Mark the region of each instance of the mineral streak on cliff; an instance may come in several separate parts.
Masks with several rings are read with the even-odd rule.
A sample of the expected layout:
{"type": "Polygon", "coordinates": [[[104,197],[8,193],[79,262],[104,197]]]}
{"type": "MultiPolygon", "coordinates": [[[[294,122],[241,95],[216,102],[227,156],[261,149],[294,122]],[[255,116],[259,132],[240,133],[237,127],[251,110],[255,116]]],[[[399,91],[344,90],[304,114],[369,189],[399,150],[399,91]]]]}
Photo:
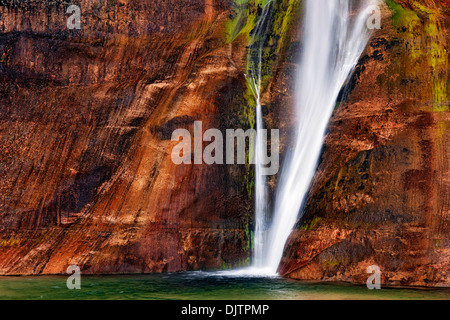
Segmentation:
{"type": "Polygon", "coordinates": [[[68,265],[77,264],[86,273],[182,271],[205,268],[210,269],[240,265],[249,259],[249,236],[248,227],[251,203],[241,178],[247,169],[240,166],[174,166],[170,156],[174,142],[170,141],[172,131],[179,128],[193,129],[192,121],[201,120],[205,128],[241,128],[237,107],[244,104],[245,80],[243,74],[246,49],[239,41],[226,43],[226,24],[232,11],[227,0],[151,1],[74,1],[82,7],[82,29],[73,31],[66,28],[68,2],[62,1],[0,1],[0,172],[0,274],[39,274],[64,273],[68,265]]]}

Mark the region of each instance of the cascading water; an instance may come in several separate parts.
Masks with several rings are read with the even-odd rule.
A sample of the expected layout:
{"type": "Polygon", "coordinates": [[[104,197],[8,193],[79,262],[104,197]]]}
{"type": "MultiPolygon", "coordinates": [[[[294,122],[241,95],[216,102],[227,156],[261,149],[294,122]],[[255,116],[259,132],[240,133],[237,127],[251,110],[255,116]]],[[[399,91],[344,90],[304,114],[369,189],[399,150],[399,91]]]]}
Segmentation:
{"type": "MultiPolygon", "coordinates": [[[[264,237],[262,233],[258,235],[259,230],[264,230],[266,200],[264,196],[266,187],[259,185],[263,182],[257,173],[256,234],[255,254],[257,258],[255,266],[276,275],[286,242],[295,224],[316,169],[320,154],[326,129],[340,91],[354,68],[368,41],[369,31],[366,25],[369,15],[366,9],[370,5],[376,4],[376,1],[362,0],[358,1],[346,0],[306,0],[305,16],[303,31],[304,45],[298,73],[295,111],[298,119],[292,150],[286,155],[274,204],[274,214],[268,236],[264,237]]],[[[260,117],[260,107],[259,103],[257,121],[262,123],[260,117]]],[[[262,151],[256,150],[256,156],[262,151]]],[[[257,142],[257,149],[261,147],[257,142]]]]}
{"type": "Polygon", "coordinates": [[[264,140],[261,133],[264,128],[261,102],[262,78],[262,60],[264,43],[266,38],[267,32],[272,11],[272,7],[274,0],[267,0],[263,5],[261,14],[254,29],[249,51],[247,65],[248,65],[247,78],[249,85],[256,100],[256,125],[255,160],[255,228],[254,255],[254,267],[259,268],[263,267],[264,247],[264,240],[266,225],[267,194],[266,183],[266,179],[263,173],[263,153],[265,149],[264,140]]]}

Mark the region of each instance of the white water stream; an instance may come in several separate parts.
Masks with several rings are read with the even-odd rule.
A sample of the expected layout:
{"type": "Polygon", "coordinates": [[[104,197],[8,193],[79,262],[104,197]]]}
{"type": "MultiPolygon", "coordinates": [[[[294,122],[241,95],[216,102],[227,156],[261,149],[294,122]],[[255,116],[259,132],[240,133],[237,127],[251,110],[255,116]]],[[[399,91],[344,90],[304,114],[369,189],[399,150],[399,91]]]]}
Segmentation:
{"type": "Polygon", "coordinates": [[[263,6],[261,15],[254,30],[252,38],[250,42],[252,46],[249,52],[247,64],[249,67],[247,78],[248,82],[256,100],[256,125],[255,160],[255,228],[254,255],[254,266],[259,269],[263,267],[264,245],[264,239],[266,226],[267,204],[267,198],[266,177],[264,173],[263,159],[266,148],[262,133],[264,128],[261,102],[262,80],[263,74],[262,70],[263,66],[263,50],[272,11],[273,0],[267,0],[263,6]]]}
{"type": "MultiPolygon", "coordinates": [[[[277,189],[273,212],[273,219],[270,225],[266,225],[267,197],[266,179],[260,174],[261,170],[258,160],[265,147],[257,136],[256,149],[256,209],[255,248],[254,252],[255,260],[253,269],[255,273],[266,274],[276,274],[288,238],[301,212],[302,206],[315,173],[323,143],[324,135],[340,91],[351,74],[369,39],[370,31],[367,27],[367,21],[371,13],[366,10],[371,5],[376,4],[376,0],[305,0],[304,24],[302,29],[303,47],[296,82],[296,96],[295,111],[297,119],[292,145],[292,150],[286,155],[277,189]]],[[[261,59],[258,71],[253,73],[250,78],[257,101],[257,112],[256,121],[258,130],[263,128],[260,99],[261,81],[261,59]]],[[[261,21],[267,18],[268,13],[263,11],[261,21]]],[[[257,29],[256,36],[260,35],[263,30],[257,29]]],[[[260,29],[265,23],[260,22],[260,29]]]]}

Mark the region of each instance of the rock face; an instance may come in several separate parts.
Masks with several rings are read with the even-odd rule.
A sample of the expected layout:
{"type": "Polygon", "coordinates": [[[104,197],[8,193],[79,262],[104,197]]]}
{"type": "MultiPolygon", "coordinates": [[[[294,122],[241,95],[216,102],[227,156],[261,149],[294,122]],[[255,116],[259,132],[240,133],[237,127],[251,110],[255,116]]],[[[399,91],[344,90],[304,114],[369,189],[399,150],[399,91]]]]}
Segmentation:
{"type": "Polygon", "coordinates": [[[238,266],[249,259],[250,234],[248,228],[251,209],[250,198],[242,178],[248,170],[242,166],[173,165],[171,151],[176,142],[171,141],[172,131],[179,128],[193,129],[193,121],[203,121],[203,128],[243,128],[234,108],[244,102],[245,82],[243,76],[246,47],[238,41],[231,45],[226,42],[226,24],[232,11],[228,1],[213,0],[135,1],[94,1],[76,2],[82,7],[81,30],[66,28],[68,3],[64,1],[0,1],[0,176],[0,274],[63,274],[69,265],[78,264],[85,273],[104,273],[165,272],[238,266]]]}
{"type": "Polygon", "coordinates": [[[312,186],[303,217],[290,237],[280,270],[283,275],[296,279],[339,281],[365,283],[368,277],[367,268],[375,264],[381,268],[383,283],[394,285],[450,286],[450,121],[448,90],[448,26],[449,10],[447,1],[387,1],[382,7],[383,18],[382,29],[375,33],[347,89],[346,99],[336,110],[331,122],[319,168],[312,186]]]}

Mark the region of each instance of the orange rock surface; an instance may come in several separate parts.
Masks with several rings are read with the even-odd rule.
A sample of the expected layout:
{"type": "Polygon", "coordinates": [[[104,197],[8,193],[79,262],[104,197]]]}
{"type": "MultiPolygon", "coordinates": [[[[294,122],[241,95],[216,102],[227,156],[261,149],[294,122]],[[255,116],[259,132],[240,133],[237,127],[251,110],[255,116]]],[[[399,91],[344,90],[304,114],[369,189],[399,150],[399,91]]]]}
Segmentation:
{"type": "Polygon", "coordinates": [[[246,48],[225,43],[225,25],[231,10],[225,1],[117,1],[110,5],[82,1],[82,30],[66,29],[66,6],[60,1],[48,6],[36,4],[1,5],[0,44],[0,137],[1,141],[0,220],[0,274],[63,274],[69,265],[78,264],[84,273],[120,273],[176,271],[237,266],[249,259],[249,200],[242,178],[243,166],[174,165],[171,159],[172,131],[179,128],[193,129],[193,120],[203,121],[204,128],[233,128],[240,125],[232,115],[245,87],[242,71],[246,48]]]}

